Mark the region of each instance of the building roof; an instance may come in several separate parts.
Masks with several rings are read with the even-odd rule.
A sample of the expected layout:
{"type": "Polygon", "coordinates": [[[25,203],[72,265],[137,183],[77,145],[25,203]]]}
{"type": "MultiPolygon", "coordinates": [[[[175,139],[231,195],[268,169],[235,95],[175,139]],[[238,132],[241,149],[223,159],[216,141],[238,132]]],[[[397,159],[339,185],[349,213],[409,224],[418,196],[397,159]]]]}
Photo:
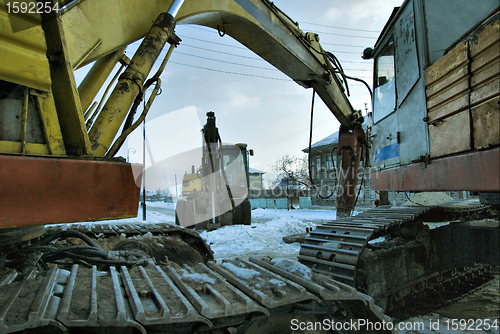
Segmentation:
{"type": "Polygon", "coordinates": [[[260,170],[249,167],[249,174],[265,174],[265,172],[261,171],[260,170]]]}
{"type": "MultiPolygon", "coordinates": [[[[336,132],[330,135],[311,145],[311,149],[312,149],[325,146],[334,144],[338,144],[338,142],[339,132],[336,132]]],[[[309,147],[306,148],[301,151],[308,153],[309,149],[309,147]]]]}
{"type": "MultiPolygon", "coordinates": [[[[311,149],[319,148],[325,146],[338,144],[339,138],[339,132],[336,132],[330,135],[311,145],[311,149]]],[[[365,121],[362,125],[362,127],[366,132],[367,126],[366,119],[365,121]]],[[[303,152],[308,153],[310,147],[306,147],[306,148],[302,150],[303,152]]]]}

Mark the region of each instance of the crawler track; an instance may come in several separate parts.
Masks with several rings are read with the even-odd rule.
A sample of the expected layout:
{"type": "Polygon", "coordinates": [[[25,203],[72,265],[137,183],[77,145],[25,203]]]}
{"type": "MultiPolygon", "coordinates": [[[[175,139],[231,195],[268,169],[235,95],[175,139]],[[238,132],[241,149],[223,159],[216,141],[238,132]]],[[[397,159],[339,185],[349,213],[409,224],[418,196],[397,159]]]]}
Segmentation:
{"type": "MultiPolygon", "coordinates": [[[[284,265],[281,261],[267,259],[233,260],[215,263],[210,249],[196,233],[168,224],[92,224],[64,226],[64,230],[81,232],[93,238],[105,238],[113,235],[126,237],[149,234],[160,236],[176,234],[206,254],[204,263],[188,266],[150,264],[146,265],[91,267],[75,264],[71,267],[60,267],[53,265],[47,270],[34,269],[28,272],[7,271],[0,278],[0,333],[8,333],[52,330],[56,333],[102,332],[113,333],[182,333],[215,332],[221,329],[229,329],[231,333],[243,333],[263,319],[279,319],[281,315],[300,314],[317,315],[324,318],[347,319],[367,319],[373,322],[392,321],[383,312],[397,295],[399,301],[409,301],[425,286],[437,290],[445,283],[480,275],[487,270],[466,270],[462,276],[428,272],[391,289],[382,289],[379,295],[370,293],[373,297],[359,291],[359,276],[365,274],[358,264],[366,260],[364,252],[377,248],[368,243],[376,238],[389,236],[401,239],[403,247],[408,243],[418,244],[411,251],[430,248],[422,238],[423,218],[435,215],[434,208],[416,207],[400,209],[373,209],[351,218],[342,219],[319,226],[312,231],[301,248],[298,262],[292,261],[284,265]],[[375,304],[382,300],[384,309],[375,304]]],[[[480,212],[485,207],[458,205],[461,215],[480,212]]],[[[63,227],[49,227],[48,233],[60,233],[63,227]]],[[[456,205],[451,204],[450,212],[457,214],[456,205]]]]}
{"type": "MultiPolygon", "coordinates": [[[[457,200],[437,206],[421,206],[401,208],[379,208],[368,210],[354,217],[340,219],[316,227],[301,246],[298,260],[317,272],[354,287],[374,297],[377,303],[392,315],[401,312],[399,308],[426,291],[430,295],[443,287],[454,286],[460,281],[477,281],[479,286],[484,279],[474,279],[487,273],[489,266],[479,265],[475,268],[468,268],[451,271],[439,269],[439,262],[433,254],[435,247],[423,222],[466,219],[486,214],[488,206],[479,204],[476,200],[457,200]],[[386,280],[378,278],[385,275],[396,276],[386,280]],[[370,244],[374,242],[386,239],[390,242],[370,244]],[[371,271],[376,273],[366,273],[371,271]]],[[[469,284],[470,289],[474,289],[474,284],[469,284]]]]}
{"type": "Polygon", "coordinates": [[[414,208],[394,209],[373,209],[353,217],[340,219],[319,226],[311,232],[305,243],[300,248],[299,261],[318,271],[351,286],[355,285],[357,273],[357,265],[360,255],[370,240],[389,234],[393,230],[402,230],[403,227],[410,226],[428,211],[429,207],[418,207],[414,208]]]}
{"type": "MultiPolygon", "coordinates": [[[[191,266],[185,265],[181,268],[177,265],[113,266],[102,269],[96,266],[87,267],[77,264],[65,269],[54,265],[44,271],[34,269],[24,275],[12,269],[0,278],[0,333],[10,333],[41,329],[45,331],[77,333],[81,331],[92,332],[148,333],[162,332],[181,333],[208,332],[224,328],[232,328],[233,332],[243,333],[256,320],[281,314],[291,314],[298,310],[333,318],[333,313],[342,310],[351,317],[369,319],[373,321],[391,321],[370,297],[349,286],[314,272],[295,261],[286,260],[286,265],[266,259],[236,259],[218,264],[212,261],[191,266]]],[[[96,224],[92,226],[75,225],[69,226],[64,230],[75,230],[92,236],[121,235],[129,236],[148,233],[157,234],[186,233],[189,237],[191,232],[166,224],[158,224],[146,226],[138,224],[122,225],[96,224]]],[[[60,227],[49,229],[49,233],[59,233],[60,227]]]]}
{"type": "Polygon", "coordinates": [[[373,303],[373,299],[345,285],[312,272],[312,278],[307,279],[278,267],[269,262],[254,259],[247,261],[235,259],[220,265],[211,262],[207,265],[199,264],[193,267],[176,268],[169,266],[112,267],[102,272],[95,267],[87,268],[75,264],[69,271],[53,266],[47,271],[30,273],[20,280],[16,280],[16,273],[12,272],[3,277],[0,289],[0,333],[10,333],[43,327],[60,332],[82,329],[91,332],[106,328],[110,332],[126,331],[142,333],[153,333],[159,331],[173,333],[189,333],[231,327],[237,328],[251,321],[253,317],[266,316],[302,307],[328,314],[328,308],[334,304],[345,303],[352,308],[363,309],[373,321],[391,320],[373,303]],[[252,278],[240,277],[230,270],[235,267],[253,274],[252,278]]]}

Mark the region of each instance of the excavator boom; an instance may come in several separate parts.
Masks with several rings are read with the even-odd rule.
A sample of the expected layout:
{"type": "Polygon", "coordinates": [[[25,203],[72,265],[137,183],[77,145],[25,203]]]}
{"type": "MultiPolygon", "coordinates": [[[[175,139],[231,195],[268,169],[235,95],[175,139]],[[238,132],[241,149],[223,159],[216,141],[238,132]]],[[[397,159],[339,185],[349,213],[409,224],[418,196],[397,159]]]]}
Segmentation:
{"type": "MultiPolygon", "coordinates": [[[[329,59],[329,54],[322,49],[317,35],[301,31],[296,24],[269,1],[233,0],[211,1],[178,0],[174,1],[152,0],[147,2],[114,0],[104,2],[96,0],[61,2],[59,12],[16,15],[7,12],[8,7],[2,7],[4,27],[19,27],[1,31],[7,38],[1,41],[5,62],[0,68],[0,80],[5,83],[5,94],[12,94],[12,86],[24,92],[25,106],[21,102],[8,110],[10,114],[22,113],[23,108],[38,110],[38,115],[30,111],[26,123],[41,122],[44,138],[37,141],[27,137],[6,138],[0,144],[0,154],[12,154],[28,171],[36,165],[22,156],[76,158],[67,170],[70,175],[84,175],[78,171],[89,167],[101,171],[99,159],[109,163],[125,138],[145,117],[155,95],[151,98],[138,121],[132,124],[135,112],[147,88],[154,85],[156,92],[161,88],[160,75],[174,49],[180,41],[173,32],[176,24],[197,24],[209,27],[231,36],[259,55],[303,87],[314,89],[345,129],[352,130],[359,119],[358,113],[353,111],[335,69],[329,59]],[[91,103],[118,61],[126,68],[117,78],[117,83],[102,108],[91,103]],[[93,66],[80,86],[76,86],[73,71],[94,61],[93,66]],[[147,79],[161,51],[168,42],[170,48],[157,73],[147,79]],[[124,48],[129,44],[144,37],[132,60],[123,55],[124,48]],[[19,42],[31,47],[21,56],[16,54],[19,42]],[[36,24],[22,26],[28,19],[36,24]],[[30,107],[30,95],[37,102],[30,107]],[[121,127],[122,134],[115,140],[121,127]],[[37,64],[34,72],[32,62],[37,64]]],[[[119,218],[133,215],[133,208],[111,204],[94,216],[86,214],[79,217],[64,215],[39,220],[39,224],[95,219],[119,218]]],[[[109,187],[99,180],[107,177],[103,174],[86,182],[77,176],[74,180],[100,192],[106,191],[107,196],[91,196],[95,198],[113,197],[140,180],[140,176],[133,172],[121,186],[115,183],[116,194],[109,193],[109,187]]],[[[33,203],[43,200],[48,211],[59,212],[56,196],[30,195],[20,193],[19,197],[31,198],[33,203]]],[[[54,193],[67,194],[70,203],[78,203],[79,194],[74,194],[71,185],[64,183],[54,189],[54,193]]],[[[2,219],[2,227],[30,225],[29,217],[2,219]]],[[[21,212],[23,203],[5,196],[13,212],[21,212]]],[[[42,176],[41,184],[60,177],[53,167],[48,174],[42,176]]],[[[87,207],[92,212],[92,207],[103,206],[102,200],[90,201],[87,207]]],[[[19,177],[12,177],[5,187],[15,188],[19,177]]],[[[17,175],[8,164],[2,166],[6,175],[17,175]]],[[[139,191],[127,191],[128,196],[135,201],[139,191]]],[[[18,124],[5,124],[4,133],[18,124]]],[[[78,211],[75,207],[68,211],[78,211]]]]}

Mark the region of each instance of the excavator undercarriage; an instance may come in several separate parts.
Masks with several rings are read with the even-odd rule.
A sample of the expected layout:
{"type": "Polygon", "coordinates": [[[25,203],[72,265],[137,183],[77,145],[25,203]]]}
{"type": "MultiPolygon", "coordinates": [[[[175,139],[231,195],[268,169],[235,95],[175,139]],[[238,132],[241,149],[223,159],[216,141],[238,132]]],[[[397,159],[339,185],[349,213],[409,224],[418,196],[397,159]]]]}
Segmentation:
{"type": "Polygon", "coordinates": [[[0,280],[0,333],[51,331],[57,333],[71,332],[190,333],[200,332],[225,333],[257,333],[289,330],[292,323],[300,319],[330,324],[357,324],[361,332],[374,331],[367,324],[388,330],[394,325],[387,313],[398,319],[411,315],[411,310],[432,310],[432,305],[422,306],[422,295],[440,305],[489,281],[489,270],[499,264],[497,252],[488,247],[499,235],[498,221],[481,226],[470,221],[499,215],[494,208],[471,201],[455,201],[437,207],[379,208],[368,210],[354,217],[344,218],[317,226],[302,244],[298,260],[241,258],[216,262],[208,245],[193,231],[168,224],[112,224],[92,223],[46,227],[41,237],[3,247],[2,268],[0,280]],[[484,244],[482,264],[469,263],[466,246],[462,252],[446,247],[465,235],[470,241],[484,244]],[[453,221],[447,225],[429,231],[427,221],[453,221]],[[451,256],[456,263],[448,263],[451,256]]]}
{"type": "Polygon", "coordinates": [[[465,279],[467,275],[478,276],[492,266],[499,266],[499,254],[491,248],[499,239],[498,220],[486,224],[480,223],[469,224],[468,221],[488,217],[498,217],[498,211],[473,200],[458,200],[432,207],[424,206],[395,208],[383,207],[366,211],[354,217],[344,218],[319,226],[311,232],[302,246],[298,259],[315,270],[356,288],[375,298],[376,302],[391,314],[402,314],[406,301],[429,289],[443,289],[445,281],[465,279]],[[436,222],[451,222],[435,229],[428,229],[436,222]]]}
{"type": "Polygon", "coordinates": [[[158,333],[228,332],[235,333],[263,332],[258,330],[276,318],[303,315],[324,317],[346,321],[361,318],[376,322],[389,322],[390,318],[384,315],[372,298],[347,285],[315,272],[303,264],[287,259],[238,259],[215,263],[210,249],[196,233],[167,224],[142,225],[138,224],[118,225],[95,224],[91,225],[74,225],[64,230],[60,228],[47,228],[41,239],[11,248],[11,252],[5,254],[0,285],[0,333],[51,331],[57,333],[97,332],[158,333]],[[102,250],[99,245],[112,238],[123,239],[109,242],[116,251],[107,252],[107,258],[92,262],[89,257],[102,250]],[[151,251],[160,239],[167,248],[167,239],[176,246],[167,254],[151,251]],[[196,256],[172,256],[183,249],[195,249],[196,256]],[[77,239],[89,245],[67,247],[77,239]],[[26,254],[23,264],[15,254],[26,254]],[[74,258],[72,263],[61,259],[74,258]],[[203,259],[196,263],[197,256],[203,259]]]}

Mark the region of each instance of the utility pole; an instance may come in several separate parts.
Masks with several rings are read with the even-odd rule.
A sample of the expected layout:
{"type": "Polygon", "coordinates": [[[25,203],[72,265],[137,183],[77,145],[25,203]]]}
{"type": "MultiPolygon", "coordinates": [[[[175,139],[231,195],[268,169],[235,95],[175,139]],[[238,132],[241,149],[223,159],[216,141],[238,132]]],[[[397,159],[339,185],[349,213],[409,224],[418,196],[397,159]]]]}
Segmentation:
{"type": "Polygon", "coordinates": [[[145,163],[145,159],[146,139],[145,120],[144,118],[143,125],[143,188],[142,205],[143,219],[145,222],[146,218],[146,177],[145,170],[146,172],[145,163]]]}

